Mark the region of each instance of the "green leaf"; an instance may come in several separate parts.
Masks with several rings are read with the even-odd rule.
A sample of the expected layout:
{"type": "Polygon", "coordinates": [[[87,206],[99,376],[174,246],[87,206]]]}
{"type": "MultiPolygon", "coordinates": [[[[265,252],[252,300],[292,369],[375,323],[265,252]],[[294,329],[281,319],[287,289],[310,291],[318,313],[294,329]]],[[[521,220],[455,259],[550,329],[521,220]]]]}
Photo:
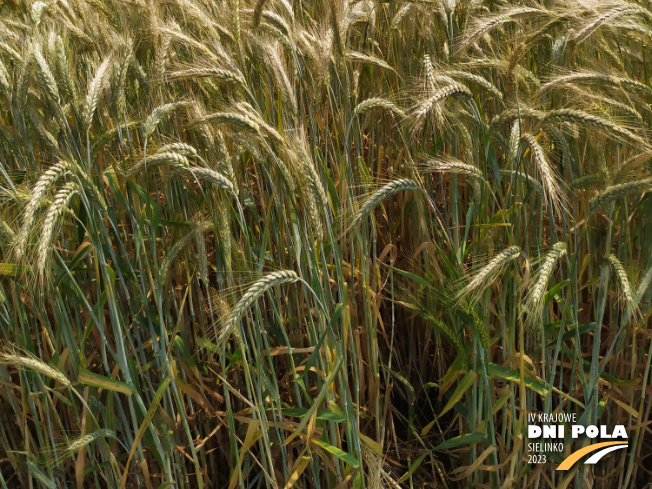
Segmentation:
{"type": "Polygon", "coordinates": [[[330,453],[334,455],[341,460],[349,465],[354,468],[360,468],[360,462],[354,457],[350,454],[336,447],[321,441],[317,439],[312,439],[311,442],[316,445],[330,453]]]}
{"type": "MultiPolygon", "coordinates": [[[[346,415],[325,411],[317,411],[316,419],[325,421],[329,421],[339,423],[343,423],[347,421],[346,415]]],[[[281,411],[284,416],[298,417],[302,417],[306,415],[310,411],[306,408],[283,408],[281,411]]]]}
{"type": "Polygon", "coordinates": [[[338,358],[332,368],[331,372],[325,381],[320,392],[313,402],[312,406],[308,410],[299,423],[294,432],[286,439],[285,444],[287,445],[297,436],[298,436],[308,423],[313,413],[317,411],[319,405],[324,399],[330,387],[338,373],[342,360],[338,358]]]}
{"type": "Polygon", "coordinates": [[[127,395],[133,395],[133,390],[127,383],[109,378],[102,375],[91,372],[85,369],[81,369],[77,380],[82,384],[117,392],[127,395]]]}
{"type": "Polygon", "coordinates": [[[427,280],[412,273],[390,266],[386,267],[390,269],[397,273],[417,282],[422,285],[433,290],[436,290],[427,280]]]}
{"type": "Polygon", "coordinates": [[[147,430],[150,426],[155,413],[158,408],[164,394],[168,386],[171,381],[171,377],[166,377],[164,381],[159,386],[147,412],[135,437],[126,463],[121,481],[121,486],[123,489],[126,485],[126,481],[129,474],[129,464],[147,430]]]}
{"type": "Polygon", "coordinates": [[[481,442],[485,440],[485,433],[469,433],[452,438],[441,443],[434,447],[433,450],[442,450],[454,448],[465,445],[470,445],[481,442]]]}
{"type": "Polygon", "coordinates": [[[566,279],[562,281],[553,286],[545,295],[544,299],[544,303],[546,303],[550,301],[559,291],[570,283],[571,282],[567,279],[566,279]]]}
{"type": "Polygon", "coordinates": [[[423,461],[423,460],[433,451],[429,450],[416,459],[411,465],[407,472],[396,482],[400,484],[404,482],[416,471],[423,461]]]}
{"type": "Polygon", "coordinates": [[[29,266],[7,263],[0,263],[0,275],[5,276],[13,276],[13,277],[21,275],[26,272],[30,270],[29,266]]]}
{"type": "Polygon", "coordinates": [[[467,372],[459,383],[456,389],[446,405],[438,417],[442,416],[452,408],[462,397],[466,392],[474,383],[477,377],[477,373],[471,370],[467,372]]]}
{"type": "MultiPolygon", "coordinates": [[[[520,376],[519,372],[498,365],[490,362],[487,367],[487,372],[489,376],[493,376],[501,378],[504,380],[515,382],[520,382],[520,376]]],[[[544,384],[526,377],[524,380],[526,386],[543,396],[548,396],[548,390],[544,384]]]]}
{"type": "MultiPolygon", "coordinates": [[[[593,322],[589,322],[577,328],[577,332],[574,327],[569,331],[568,331],[562,335],[561,341],[564,342],[570,339],[575,339],[576,335],[580,336],[586,333],[594,331],[597,323],[593,322]]],[[[547,347],[551,347],[555,346],[557,342],[557,337],[548,343],[547,347]]],[[[552,325],[559,325],[562,321],[557,321],[546,326],[546,330],[550,325],[553,330],[552,325]]]]}

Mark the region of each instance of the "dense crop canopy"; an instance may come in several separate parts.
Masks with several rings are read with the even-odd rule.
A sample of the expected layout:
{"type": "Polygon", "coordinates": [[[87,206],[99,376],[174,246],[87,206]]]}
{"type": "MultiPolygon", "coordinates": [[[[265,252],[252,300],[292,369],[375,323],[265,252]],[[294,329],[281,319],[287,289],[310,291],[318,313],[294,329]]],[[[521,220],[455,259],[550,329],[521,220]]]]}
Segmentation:
{"type": "Polygon", "coordinates": [[[642,487],[649,477],[650,352],[649,318],[652,293],[651,111],[652,17],[648,2],[577,0],[504,1],[488,0],[381,1],[377,0],[5,0],[0,11],[0,487],[286,488],[401,487],[642,487]],[[626,425],[630,445],[595,464],[555,472],[565,453],[550,453],[543,467],[529,462],[526,437],[528,412],[572,413],[586,425],[626,425]]]}

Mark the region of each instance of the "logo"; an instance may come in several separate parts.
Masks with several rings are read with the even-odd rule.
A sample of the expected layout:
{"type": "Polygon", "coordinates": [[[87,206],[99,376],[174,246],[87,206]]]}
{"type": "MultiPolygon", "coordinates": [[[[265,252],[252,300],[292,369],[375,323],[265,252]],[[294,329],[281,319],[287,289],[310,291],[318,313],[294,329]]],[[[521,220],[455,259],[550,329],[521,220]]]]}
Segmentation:
{"type": "Polygon", "coordinates": [[[547,454],[563,452],[565,446],[573,440],[585,437],[591,440],[598,438],[611,441],[600,441],[577,450],[566,457],[559,465],[556,470],[561,471],[569,470],[579,461],[587,455],[592,454],[583,464],[595,464],[602,459],[605,455],[628,446],[626,428],[622,425],[616,425],[611,429],[605,425],[593,425],[585,426],[577,423],[577,413],[528,413],[528,439],[538,441],[528,443],[529,463],[547,463],[547,454]]]}

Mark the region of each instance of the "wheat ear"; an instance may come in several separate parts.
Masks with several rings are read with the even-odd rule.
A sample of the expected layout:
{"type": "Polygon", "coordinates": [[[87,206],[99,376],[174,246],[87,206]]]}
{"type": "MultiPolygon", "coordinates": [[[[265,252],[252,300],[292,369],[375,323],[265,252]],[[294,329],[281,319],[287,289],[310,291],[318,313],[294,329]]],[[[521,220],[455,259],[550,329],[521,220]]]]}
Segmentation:
{"type": "Polygon", "coordinates": [[[282,145],[285,143],[285,139],[281,135],[275,128],[265,122],[262,116],[247,102],[239,102],[236,106],[246,118],[254,122],[258,126],[261,133],[272,138],[277,144],[282,145]]]}
{"type": "Polygon", "coordinates": [[[56,62],[56,69],[62,81],[62,88],[66,96],[75,104],[77,103],[77,92],[70,71],[69,64],[63,39],[58,35],[55,40],[56,62]]]}
{"type": "Polygon", "coordinates": [[[468,164],[454,158],[445,156],[440,158],[428,159],[423,163],[423,170],[427,172],[444,172],[468,175],[484,182],[484,178],[481,170],[474,165],[468,164]]]}
{"type": "Polygon", "coordinates": [[[389,111],[397,115],[402,119],[406,117],[405,112],[390,101],[386,99],[382,98],[369,98],[359,103],[355,108],[353,113],[353,117],[357,116],[367,111],[377,108],[381,108],[389,111]]]}
{"type": "Polygon", "coordinates": [[[426,311],[422,309],[422,316],[426,321],[428,323],[436,329],[440,330],[459,352],[464,352],[465,350],[464,345],[459,336],[454,330],[445,323],[426,311]]]}
{"type": "Polygon", "coordinates": [[[118,69],[116,75],[115,89],[116,97],[116,107],[118,114],[126,115],[127,105],[125,87],[127,79],[128,69],[131,64],[134,57],[135,56],[130,42],[127,47],[127,52],[118,66],[118,69]]]}
{"type": "Polygon", "coordinates": [[[636,297],[632,289],[627,273],[622,264],[615,255],[611,254],[608,257],[609,263],[616,276],[620,291],[625,300],[627,313],[628,318],[636,309],[637,305],[636,297]]]}
{"type": "Polygon", "coordinates": [[[15,49],[5,42],[0,40],[0,50],[4,51],[15,63],[17,65],[21,65],[23,62],[23,56],[15,49]]]}
{"type": "Polygon", "coordinates": [[[218,168],[224,172],[227,175],[229,179],[235,186],[236,194],[238,193],[237,180],[235,170],[233,164],[233,158],[228,149],[223,135],[221,131],[217,131],[216,137],[221,160],[219,163],[218,168]]]}
{"type": "Polygon", "coordinates": [[[37,271],[41,278],[44,277],[47,260],[56,225],[63,214],[66,210],[73,196],[79,191],[76,182],[70,181],[65,184],[57,193],[53,202],[46,215],[39,245],[37,251],[37,271]]]}
{"type": "Polygon", "coordinates": [[[636,192],[644,192],[652,190],[652,177],[651,177],[637,181],[633,181],[626,183],[614,185],[609,187],[589,201],[589,209],[590,213],[594,213],[600,208],[622,197],[625,197],[636,192]]]}
{"type": "Polygon", "coordinates": [[[545,11],[541,9],[532,7],[516,7],[494,16],[476,24],[475,29],[460,43],[460,50],[465,49],[476,42],[491,30],[503,24],[514,21],[518,16],[530,15],[544,13],[545,11]]]}
{"type": "Polygon", "coordinates": [[[226,267],[229,271],[231,268],[231,245],[232,247],[231,238],[231,229],[229,211],[226,204],[221,204],[219,208],[217,215],[219,237],[226,263],[226,267]]]}
{"type": "Polygon", "coordinates": [[[457,83],[453,83],[435,91],[429,96],[417,104],[411,115],[417,125],[421,121],[431,109],[444,100],[452,96],[463,96],[472,98],[472,94],[468,88],[461,84],[457,83]]]}
{"type": "Polygon", "coordinates": [[[533,320],[540,317],[541,310],[543,306],[543,302],[545,295],[546,288],[555,266],[559,260],[567,253],[567,245],[563,242],[557,242],[546,255],[538,271],[537,277],[535,278],[526,302],[532,319],[533,320]]]}
{"type": "Polygon", "coordinates": [[[521,147],[520,141],[521,139],[521,131],[520,124],[518,120],[517,120],[512,123],[510,134],[509,145],[507,155],[507,169],[513,169],[515,164],[518,159],[521,147]]]}
{"type": "Polygon", "coordinates": [[[163,146],[158,149],[156,153],[161,153],[172,152],[180,154],[184,156],[189,157],[201,158],[196,148],[186,143],[180,142],[173,142],[175,143],[170,143],[163,146]]]}
{"type": "Polygon", "coordinates": [[[274,286],[289,283],[294,283],[300,279],[295,272],[290,270],[284,270],[271,273],[265,276],[252,285],[245,293],[225,320],[218,339],[218,344],[223,345],[230,337],[235,332],[238,321],[243,317],[246,312],[262,295],[274,286]]]}
{"type": "Polygon", "coordinates": [[[444,71],[441,75],[452,77],[462,78],[472,82],[482,87],[488,91],[501,101],[503,98],[503,93],[492,83],[482,76],[471,73],[464,71],[458,71],[455,70],[451,71],[444,71]]]}
{"type": "Polygon", "coordinates": [[[240,74],[230,70],[214,67],[192,67],[170,73],[170,80],[178,80],[202,78],[214,78],[225,83],[231,83],[246,86],[246,82],[240,74]]]}
{"type": "Polygon", "coordinates": [[[0,241],[4,244],[10,245],[15,241],[16,235],[12,228],[8,225],[6,221],[0,217],[0,241]]]}
{"type": "Polygon", "coordinates": [[[188,169],[190,167],[190,163],[186,156],[176,152],[170,151],[157,153],[140,161],[140,162],[129,169],[126,173],[126,177],[131,177],[147,168],[167,164],[179,169],[184,170],[188,169]]]}
{"type": "Polygon", "coordinates": [[[0,58],[0,91],[4,92],[9,93],[10,86],[10,82],[9,80],[10,76],[8,71],[5,65],[0,58]]]}
{"type": "Polygon", "coordinates": [[[540,90],[545,91],[557,87],[576,82],[591,82],[606,83],[611,85],[631,88],[635,90],[648,93],[652,93],[652,89],[643,83],[637,81],[630,78],[612,75],[605,73],[586,71],[580,71],[559,76],[540,86],[540,90]]]}
{"type": "Polygon", "coordinates": [[[37,481],[44,487],[48,489],[58,489],[56,484],[54,480],[44,473],[34,461],[28,459],[26,463],[27,468],[29,473],[31,477],[37,481]]]}
{"type": "Polygon", "coordinates": [[[636,6],[626,6],[625,5],[610,9],[609,11],[599,16],[591,22],[587,23],[583,28],[575,32],[570,40],[576,44],[578,44],[588,37],[596,30],[606,23],[620,16],[638,13],[642,13],[640,7],[636,6]]]}
{"type": "Polygon", "coordinates": [[[290,39],[291,35],[291,31],[290,27],[283,17],[269,10],[262,11],[261,17],[266,22],[260,26],[267,29],[271,27],[271,30],[276,31],[281,34],[280,39],[283,44],[284,44],[292,51],[292,45],[290,39]],[[283,40],[284,37],[286,41],[283,40]]]}
{"type": "Polygon", "coordinates": [[[200,178],[215,185],[228,191],[232,194],[237,197],[236,191],[232,182],[223,174],[209,168],[199,167],[185,168],[185,172],[195,178],[200,178]]]}
{"type": "Polygon", "coordinates": [[[164,104],[154,109],[143,125],[143,139],[149,138],[162,118],[171,112],[180,109],[189,105],[187,102],[174,102],[170,103],[164,104]]]}
{"type": "Polygon", "coordinates": [[[257,122],[246,116],[237,113],[225,112],[219,112],[204,116],[193,121],[193,124],[220,123],[225,124],[256,134],[260,132],[260,127],[257,122]]]}
{"type": "Polygon", "coordinates": [[[421,188],[413,179],[399,179],[385,185],[373,193],[360,208],[353,218],[348,228],[350,230],[358,226],[359,223],[379,204],[388,197],[398,192],[408,190],[420,190],[421,188]]]}
{"type": "Polygon", "coordinates": [[[476,296],[489,286],[500,273],[505,266],[520,256],[522,252],[520,247],[516,246],[510,246],[497,255],[485,266],[478,272],[474,274],[473,278],[467,284],[457,295],[458,300],[468,295],[476,296]]]}
{"type": "Polygon", "coordinates": [[[652,282],[652,266],[650,266],[645,273],[641,279],[637,288],[636,293],[636,307],[639,308],[641,303],[644,299],[646,294],[649,287],[652,282]]]}
{"type": "Polygon", "coordinates": [[[328,205],[328,198],[321,182],[321,178],[309,151],[305,138],[306,137],[305,132],[301,131],[301,135],[298,139],[297,144],[297,156],[299,160],[298,165],[299,169],[307,182],[319,206],[324,207],[328,205]]]}
{"type": "Polygon", "coordinates": [[[363,63],[370,64],[395,72],[394,68],[386,62],[380,58],[355,51],[345,51],[345,57],[346,59],[363,63]]]}
{"type": "Polygon", "coordinates": [[[489,127],[489,132],[494,132],[497,130],[497,126],[519,120],[520,119],[533,119],[537,121],[543,121],[546,114],[545,112],[527,107],[521,107],[517,109],[515,108],[505,110],[493,118],[489,127]]]}
{"type": "Polygon", "coordinates": [[[33,55],[36,63],[38,78],[40,82],[44,87],[46,92],[55,102],[59,102],[59,90],[55,79],[49,66],[42,53],[40,46],[36,44],[33,50],[33,55]]]}
{"type": "Polygon", "coordinates": [[[72,441],[66,448],[64,456],[69,456],[88,446],[96,440],[102,438],[116,438],[116,435],[114,431],[109,429],[98,429],[98,430],[80,437],[72,441]]]}
{"type": "Polygon", "coordinates": [[[565,209],[563,194],[555,172],[549,163],[541,146],[538,142],[535,137],[530,134],[522,135],[522,142],[529,146],[532,155],[532,159],[540,176],[544,191],[544,195],[554,209],[559,214],[565,209]]]}
{"type": "Polygon", "coordinates": [[[100,96],[106,85],[109,76],[110,68],[112,64],[112,57],[107,57],[102,63],[96,71],[94,76],[91,82],[88,86],[84,107],[83,118],[86,130],[89,130],[99,101],[100,96]]]}
{"type": "Polygon", "coordinates": [[[257,1],[254,8],[253,17],[253,26],[254,28],[258,26],[260,22],[261,15],[265,4],[267,0],[257,0],[257,1]]]}
{"type": "Polygon", "coordinates": [[[63,373],[38,359],[28,356],[21,356],[9,353],[2,353],[0,356],[0,363],[9,364],[19,368],[29,370],[40,373],[54,380],[65,387],[71,387],[71,382],[63,373]]]}
{"type": "Polygon", "coordinates": [[[69,162],[65,161],[60,161],[49,168],[39,179],[32,191],[28,202],[23,213],[22,226],[17,237],[14,254],[19,259],[24,255],[26,242],[28,236],[33,224],[36,210],[41,204],[44,198],[46,191],[64,174],[69,173],[71,166],[69,162]]]}
{"type": "Polygon", "coordinates": [[[607,171],[598,171],[598,172],[580,177],[573,181],[573,187],[577,189],[587,189],[594,186],[599,186],[604,187],[604,186],[608,180],[609,176],[607,171]]]}
{"type": "Polygon", "coordinates": [[[574,122],[582,124],[586,126],[592,127],[616,134],[632,142],[638,143],[643,147],[647,146],[646,142],[640,137],[627,129],[620,126],[611,121],[588,113],[580,110],[572,109],[560,109],[546,112],[543,121],[546,122],[557,120],[564,122],[574,122]]]}
{"type": "Polygon", "coordinates": [[[173,262],[177,257],[180,251],[183,249],[194,240],[203,239],[203,234],[212,227],[212,223],[208,222],[198,222],[192,224],[192,229],[178,240],[176,242],[169,250],[161,262],[160,267],[160,275],[165,282],[173,262]]]}

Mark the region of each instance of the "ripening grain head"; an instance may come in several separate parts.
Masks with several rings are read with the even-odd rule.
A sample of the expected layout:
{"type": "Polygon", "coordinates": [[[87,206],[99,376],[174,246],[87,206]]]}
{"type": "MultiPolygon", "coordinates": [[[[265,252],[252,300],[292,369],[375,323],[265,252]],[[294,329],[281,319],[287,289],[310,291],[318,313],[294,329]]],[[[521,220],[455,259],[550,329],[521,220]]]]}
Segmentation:
{"type": "Polygon", "coordinates": [[[227,340],[236,332],[238,322],[251,306],[266,292],[275,286],[287,283],[294,283],[300,279],[295,272],[290,270],[281,270],[283,271],[273,272],[265,276],[253,284],[244,294],[230,313],[225,319],[218,340],[218,345],[224,345],[227,340]]]}
{"type": "Polygon", "coordinates": [[[468,296],[476,298],[495,280],[504,269],[504,267],[519,257],[522,253],[520,247],[516,246],[509,246],[495,256],[483,267],[473,274],[467,284],[457,295],[458,299],[468,296]]]}

